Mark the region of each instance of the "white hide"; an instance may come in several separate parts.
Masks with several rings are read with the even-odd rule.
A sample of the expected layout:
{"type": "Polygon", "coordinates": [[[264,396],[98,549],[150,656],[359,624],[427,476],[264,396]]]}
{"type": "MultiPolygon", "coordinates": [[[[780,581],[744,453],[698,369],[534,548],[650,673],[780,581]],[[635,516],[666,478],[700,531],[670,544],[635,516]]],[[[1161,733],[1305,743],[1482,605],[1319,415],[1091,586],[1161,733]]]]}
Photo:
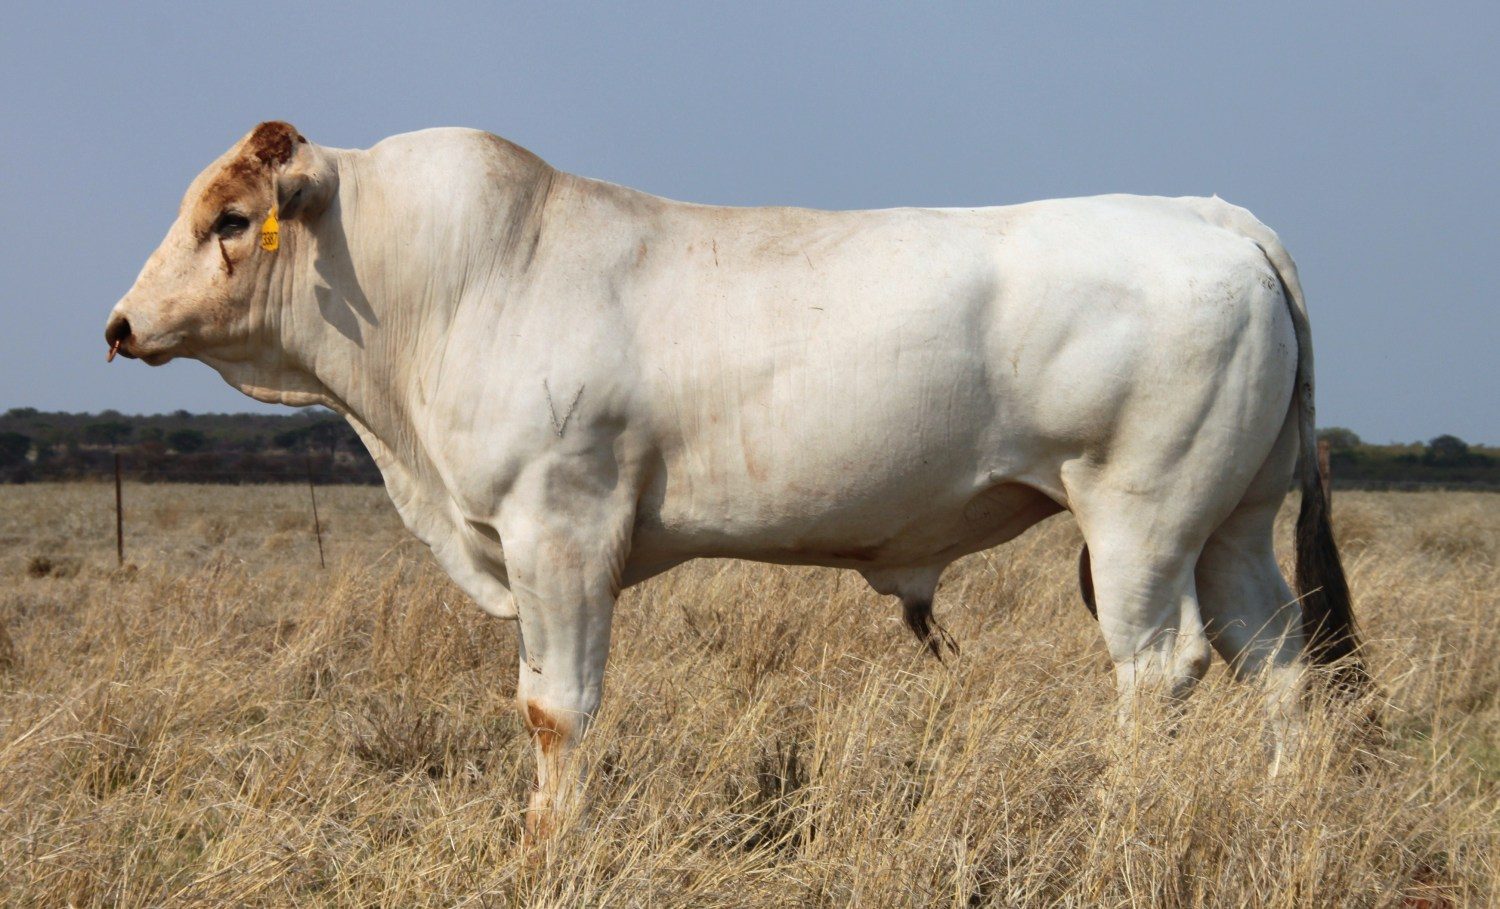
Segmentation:
{"type": "Polygon", "coordinates": [[[180,224],[114,313],[136,328],[126,349],[154,360],[195,355],[258,400],[329,406],[348,417],[377,460],[402,519],[485,611],[519,619],[524,655],[519,694],[534,730],[566,747],[543,751],[538,809],[557,803],[569,790],[556,764],[598,706],[613,603],[619,589],[692,558],[711,556],[854,568],[903,601],[930,601],[943,565],[1006,540],[1062,508],[1074,511],[1092,552],[1101,624],[1127,700],[1145,675],[1183,694],[1205,667],[1211,642],[1245,671],[1289,664],[1296,650],[1214,628],[1264,628],[1290,596],[1269,552],[1270,526],[1311,423],[1311,354],[1293,268],[1273,234],[1246,212],[1217,199],[1108,196],[986,208],[844,212],[690,205],[555,171],[524,151],[482,132],[447,128],[394,137],[363,151],[309,147],[296,160],[333,193],[321,212],[284,222],[281,250],[246,253],[254,284],[239,302],[245,324],[233,345],[195,344],[163,309],[208,273],[170,265],[193,246],[180,224]],[[1306,407],[1294,406],[1301,351],[1306,407]]]}

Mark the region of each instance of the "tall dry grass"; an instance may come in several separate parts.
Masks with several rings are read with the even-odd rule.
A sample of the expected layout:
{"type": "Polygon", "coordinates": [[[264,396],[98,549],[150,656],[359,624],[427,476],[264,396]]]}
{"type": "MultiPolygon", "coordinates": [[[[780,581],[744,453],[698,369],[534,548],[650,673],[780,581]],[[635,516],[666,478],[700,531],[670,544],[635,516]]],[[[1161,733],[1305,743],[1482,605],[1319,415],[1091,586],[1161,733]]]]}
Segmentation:
{"type": "Polygon", "coordinates": [[[1305,752],[1273,780],[1257,696],[1214,670],[1170,736],[1155,728],[1116,731],[1108,660],[1073,587],[1077,532],[1065,517],[953,568],[940,595],[939,615],[964,645],[962,657],[943,666],[926,657],[899,622],[897,607],[841,572],[720,563],[693,564],[627,593],[620,604],[605,709],[590,739],[589,808],[572,831],[530,857],[517,850],[531,751],[511,705],[516,657],[512,628],[475,610],[404,535],[379,490],[323,489],[331,568],[319,572],[302,489],[127,487],[130,567],[114,568],[111,489],[78,484],[0,490],[0,894],[10,905],[705,906],[1479,906],[1500,903],[1500,624],[1497,605],[1500,499],[1464,494],[1339,494],[1335,513],[1385,707],[1385,738],[1365,737],[1340,713],[1314,714],[1305,752]]]}

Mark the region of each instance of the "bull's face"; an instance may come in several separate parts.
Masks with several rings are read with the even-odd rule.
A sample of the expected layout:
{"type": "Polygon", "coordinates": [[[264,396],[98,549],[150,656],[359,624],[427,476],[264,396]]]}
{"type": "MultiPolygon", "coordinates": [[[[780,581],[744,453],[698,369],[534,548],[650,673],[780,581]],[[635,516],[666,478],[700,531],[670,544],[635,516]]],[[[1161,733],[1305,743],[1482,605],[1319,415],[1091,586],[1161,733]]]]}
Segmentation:
{"type": "Polygon", "coordinates": [[[212,356],[227,360],[245,359],[262,324],[277,257],[287,257],[290,236],[322,211],[337,189],[337,168],[330,156],[306,140],[287,122],[269,122],[261,124],[199,175],[185,194],[177,219],[128,292],[112,310],[104,335],[112,358],[116,352],[157,366],[179,356],[212,356]]]}

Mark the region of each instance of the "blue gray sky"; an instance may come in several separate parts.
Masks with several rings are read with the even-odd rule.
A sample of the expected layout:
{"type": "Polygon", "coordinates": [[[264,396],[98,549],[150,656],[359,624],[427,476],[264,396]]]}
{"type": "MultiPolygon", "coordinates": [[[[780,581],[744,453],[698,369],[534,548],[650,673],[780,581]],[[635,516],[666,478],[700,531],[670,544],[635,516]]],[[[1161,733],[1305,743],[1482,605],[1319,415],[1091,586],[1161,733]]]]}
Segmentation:
{"type": "Polygon", "coordinates": [[[487,128],[532,149],[560,168],[683,199],[730,204],[782,203],[834,208],[995,204],[1090,193],[1217,194],[1251,209],[1279,232],[1298,261],[1309,296],[1318,356],[1320,424],[1349,426],[1371,441],[1424,439],[1448,431],[1474,442],[1500,443],[1495,262],[1500,259],[1500,5],[1491,3],[1024,4],[609,4],[163,4],[147,1],[86,9],[60,4],[12,5],[0,41],[0,74],[6,87],[0,131],[0,408],[265,411],[197,363],[104,365],[103,319],[162,236],[191,177],[261,119],[286,118],[320,144],[362,148],[389,134],[444,124],[487,128]]]}

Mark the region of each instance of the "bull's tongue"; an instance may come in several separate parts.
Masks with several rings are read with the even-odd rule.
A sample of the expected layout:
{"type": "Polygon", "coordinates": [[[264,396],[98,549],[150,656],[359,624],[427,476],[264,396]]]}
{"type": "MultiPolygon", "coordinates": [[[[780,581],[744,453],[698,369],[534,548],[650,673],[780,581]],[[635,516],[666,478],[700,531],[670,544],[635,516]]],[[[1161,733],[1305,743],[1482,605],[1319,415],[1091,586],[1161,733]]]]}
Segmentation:
{"type": "Polygon", "coordinates": [[[119,338],[112,343],[106,358],[107,363],[113,361],[119,351],[122,341],[119,338]]]}

